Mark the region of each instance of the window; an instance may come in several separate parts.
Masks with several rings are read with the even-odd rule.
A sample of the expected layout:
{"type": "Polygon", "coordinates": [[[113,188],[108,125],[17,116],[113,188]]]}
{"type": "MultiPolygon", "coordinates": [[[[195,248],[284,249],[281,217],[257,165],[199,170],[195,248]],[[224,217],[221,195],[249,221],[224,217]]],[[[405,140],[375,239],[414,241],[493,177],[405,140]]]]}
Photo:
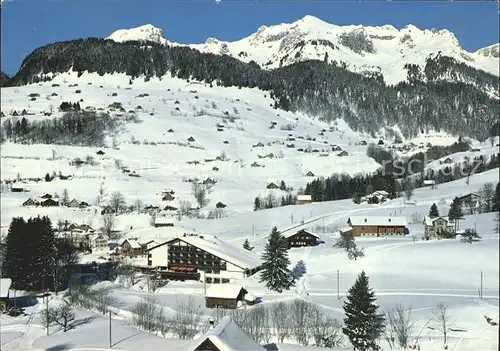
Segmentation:
{"type": "Polygon", "coordinates": [[[223,278],[222,281],[223,284],[228,283],[231,281],[228,279],[223,278]]]}
{"type": "Polygon", "coordinates": [[[220,278],[214,278],[213,281],[214,284],[220,284],[220,278]]]}
{"type": "Polygon", "coordinates": [[[206,283],[212,283],[212,278],[211,277],[207,277],[206,279],[206,283]]]}

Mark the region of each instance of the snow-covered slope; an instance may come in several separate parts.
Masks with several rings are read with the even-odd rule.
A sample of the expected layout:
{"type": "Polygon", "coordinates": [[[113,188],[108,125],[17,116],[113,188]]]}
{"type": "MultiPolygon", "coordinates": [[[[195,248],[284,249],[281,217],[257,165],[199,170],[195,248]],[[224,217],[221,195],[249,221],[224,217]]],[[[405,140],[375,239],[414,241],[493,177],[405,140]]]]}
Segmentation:
{"type": "MultiPolygon", "coordinates": [[[[498,44],[480,50],[474,53],[469,53],[462,48],[453,33],[447,30],[422,30],[412,25],[399,29],[389,25],[371,27],[359,25],[343,26],[332,25],[312,16],[307,16],[293,23],[268,26],[262,26],[254,33],[249,36],[233,42],[222,41],[214,38],[208,38],[205,43],[187,45],[202,52],[228,55],[246,62],[254,61],[267,70],[305,60],[326,60],[332,63],[345,64],[347,69],[356,72],[368,74],[382,74],[388,84],[395,84],[406,79],[405,64],[410,63],[424,66],[426,58],[439,52],[443,55],[448,56],[473,67],[498,75],[498,44]]],[[[132,29],[115,31],[109,38],[117,41],[134,40],[147,40],[179,46],[185,44],[169,43],[160,29],[148,25],[132,29]]]]}

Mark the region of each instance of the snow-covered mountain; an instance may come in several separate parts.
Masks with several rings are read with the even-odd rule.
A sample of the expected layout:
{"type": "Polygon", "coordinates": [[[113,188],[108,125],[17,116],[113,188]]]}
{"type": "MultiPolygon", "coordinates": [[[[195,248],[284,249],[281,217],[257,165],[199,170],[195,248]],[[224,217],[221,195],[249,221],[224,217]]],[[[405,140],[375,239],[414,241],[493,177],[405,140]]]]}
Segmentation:
{"type": "MultiPolygon", "coordinates": [[[[344,26],[333,25],[309,15],[293,23],[268,26],[262,26],[254,33],[249,36],[233,42],[222,41],[215,38],[208,38],[205,43],[186,45],[202,52],[227,55],[245,62],[256,61],[263,69],[271,69],[292,64],[301,61],[314,59],[343,64],[351,71],[368,74],[381,73],[388,84],[395,84],[407,78],[405,64],[416,64],[423,67],[427,57],[439,53],[476,68],[498,75],[498,44],[481,49],[473,53],[467,51],[462,48],[453,33],[447,30],[422,30],[412,25],[399,29],[389,25],[371,27],[358,25],[344,26]]],[[[169,42],[163,34],[162,30],[150,25],[146,25],[132,29],[116,31],[107,38],[117,41],[136,40],[148,40],[171,46],[187,46],[183,44],[169,42]]]]}
{"type": "Polygon", "coordinates": [[[114,31],[107,39],[111,39],[117,42],[136,41],[150,41],[159,43],[163,45],[168,44],[166,39],[162,30],[150,24],[146,24],[135,28],[127,29],[122,29],[114,31]]]}

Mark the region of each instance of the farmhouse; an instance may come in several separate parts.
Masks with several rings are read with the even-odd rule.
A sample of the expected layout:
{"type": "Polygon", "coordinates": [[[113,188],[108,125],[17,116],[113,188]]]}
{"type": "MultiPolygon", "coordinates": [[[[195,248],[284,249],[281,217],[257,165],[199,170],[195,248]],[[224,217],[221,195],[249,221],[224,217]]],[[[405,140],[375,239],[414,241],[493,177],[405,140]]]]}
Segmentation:
{"type": "Polygon", "coordinates": [[[162,197],[162,201],[171,201],[175,199],[175,198],[172,194],[168,193],[166,194],[162,197]]]}
{"type": "Polygon", "coordinates": [[[159,217],[160,216],[156,217],[155,218],[154,226],[157,228],[160,227],[173,227],[174,225],[173,221],[171,218],[163,216],[159,217]]]}
{"type": "Polygon", "coordinates": [[[285,234],[288,244],[288,248],[296,247],[311,246],[317,246],[319,237],[318,235],[304,229],[302,229],[293,233],[293,232],[287,235],[285,234]]]}
{"type": "Polygon", "coordinates": [[[120,245],[122,254],[125,256],[136,256],[142,254],[142,247],[140,243],[135,239],[125,239],[123,243],[120,245]]]}
{"type": "Polygon", "coordinates": [[[279,189],[278,185],[275,185],[277,184],[270,182],[272,183],[269,183],[266,187],[266,189],[279,189]]]}
{"type": "Polygon", "coordinates": [[[39,204],[40,203],[36,200],[30,197],[30,198],[25,201],[22,205],[23,206],[38,206],[39,204]]]}
{"type": "Polygon", "coordinates": [[[105,154],[105,152],[101,150],[98,150],[96,153],[96,154],[101,156],[105,154]]]}
{"type": "Polygon", "coordinates": [[[75,199],[73,199],[73,200],[69,202],[67,206],[69,207],[76,208],[80,207],[80,202],[75,199]]]}
{"type": "Polygon", "coordinates": [[[311,195],[299,195],[298,194],[296,203],[297,205],[308,204],[312,203],[312,199],[311,195]]]}
{"type": "Polygon", "coordinates": [[[215,308],[236,309],[240,301],[242,304],[248,292],[244,287],[240,285],[226,284],[212,284],[207,290],[205,294],[205,302],[207,308],[215,308]]]}
{"type": "Polygon", "coordinates": [[[424,186],[426,187],[430,186],[433,190],[434,188],[435,190],[436,184],[435,180],[424,180],[423,183],[424,186]]]}
{"type": "Polygon", "coordinates": [[[309,171],[305,174],[305,175],[309,177],[314,177],[315,176],[313,172],[309,171]]]}
{"type": "Polygon", "coordinates": [[[98,234],[93,234],[89,236],[89,242],[90,246],[93,251],[108,251],[109,249],[108,241],[106,237],[102,234],[100,233],[98,234]]]}
{"type": "Polygon", "coordinates": [[[194,342],[200,342],[191,350],[196,351],[261,351],[265,351],[266,349],[253,340],[234,322],[230,316],[225,316],[220,320],[219,324],[211,329],[194,342]]]}
{"type": "Polygon", "coordinates": [[[406,234],[407,230],[407,221],[405,217],[364,216],[351,216],[346,223],[352,228],[352,234],[354,237],[365,236],[375,236],[400,235],[406,234]]]}
{"type": "Polygon", "coordinates": [[[48,207],[59,206],[59,203],[56,201],[50,198],[48,198],[40,203],[41,206],[44,207],[48,207]]]}
{"type": "Polygon", "coordinates": [[[438,236],[443,233],[447,232],[452,233],[454,230],[454,221],[449,219],[447,216],[443,216],[437,217],[432,218],[426,215],[423,222],[424,226],[424,236],[427,238],[432,238],[438,236]]]}
{"type": "Polygon", "coordinates": [[[201,236],[184,234],[184,235],[158,245],[148,250],[148,266],[159,269],[161,271],[168,271],[170,279],[193,279],[215,284],[222,283],[228,283],[233,280],[241,279],[252,275],[257,272],[260,268],[261,261],[255,253],[235,247],[224,242],[214,236],[201,236]]]}
{"type": "Polygon", "coordinates": [[[472,193],[471,193],[457,197],[460,202],[462,209],[465,214],[472,214],[478,212],[480,208],[481,204],[481,198],[478,194],[472,193]]]}
{"type": "Polygon", "coordinates": [[[228,205],[223,204],[225,203],[219,202],[216,204],[216,208],[222,209],[226,207],[228,205]]]}
{"type": "Polygon", "coordinates": [[[348,152],[344,150],[342,151],[336,156],[341,157],[348,156],[348,152]]]}

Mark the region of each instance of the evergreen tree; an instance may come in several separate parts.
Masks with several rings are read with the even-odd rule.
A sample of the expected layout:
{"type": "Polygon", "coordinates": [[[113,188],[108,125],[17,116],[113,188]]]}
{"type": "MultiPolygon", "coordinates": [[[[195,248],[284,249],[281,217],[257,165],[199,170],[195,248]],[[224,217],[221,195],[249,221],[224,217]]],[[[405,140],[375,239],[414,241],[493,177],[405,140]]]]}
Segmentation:
{"type": "Polygon", "coordinates": [[[249,251],[253,250],[254,246],[253,248],[249,243],[248,239],[245,239],[243,246],[244,249],[249,251]]]}
{"type": "Polygon", "coordinates": [[[495,193],[493,201],[493,208],[492,206],[493,211],[500,211],[500,182],[498,182],[495,191],[495,193]]]}
{"type": "Polygon", "coordinates": [[[346,317],[344,320],[345,326],[341,329],[348,338],[355,350],[365,351],[366,350],[378,350],[381,348],[377,345],[377,341],[380,337],[384,329],[385,320],[382,314],[377,314],[378,305],[375,303],[376,299],[374,292],[369,286],[369,280],[364,271],[362,271],[354,284],[348,291],[347,298],[343,306],[346,317]]]}
{"type": "Polygon", "coordinates": [[[24,278],[26,275],[27,258],[24,251],[26,247],[23,243],[23,230],[26,223],[22,217],[12,218],[12,220],[9,227],[4,249],[3,274],[12,279],[12,284],[14,289],[22,289],[24,286],[24,278]]]}
{"type": "Polygon", "coordinates": [[[255,197],[254,204],[254,211],[256,211],[261,209],[261,202],[259,197],[255,197]]]}
{"type": "Polygon", "coordinates": [[[437,206],[435,203],[433,203],[430,209],[429,213],[429,217],[434,218],[441,216],[439,214],[439,212],[437,206]]]}
{"type": "Polygon", "coordinates": [[[449,211],[448,216],[450,220],[454,220],[455,224],[455,233],[458,229],[458,224],[459,220],[463,218],[463,214],[462,210],[461,201],[457,198],[459,197],[455,197],[450,207],[449,211]]]}
{"type": "Polygon", "coordinates": [[[288,269],[290,262],[288,255],[288,245],[287,241],[278,231],[274,226],[265,247],[262,257],[263,262],[260,282],[264,282],[267,288],[281,293],[284,290],[289,290],[293,284],[291,275],[288,269]]]}

